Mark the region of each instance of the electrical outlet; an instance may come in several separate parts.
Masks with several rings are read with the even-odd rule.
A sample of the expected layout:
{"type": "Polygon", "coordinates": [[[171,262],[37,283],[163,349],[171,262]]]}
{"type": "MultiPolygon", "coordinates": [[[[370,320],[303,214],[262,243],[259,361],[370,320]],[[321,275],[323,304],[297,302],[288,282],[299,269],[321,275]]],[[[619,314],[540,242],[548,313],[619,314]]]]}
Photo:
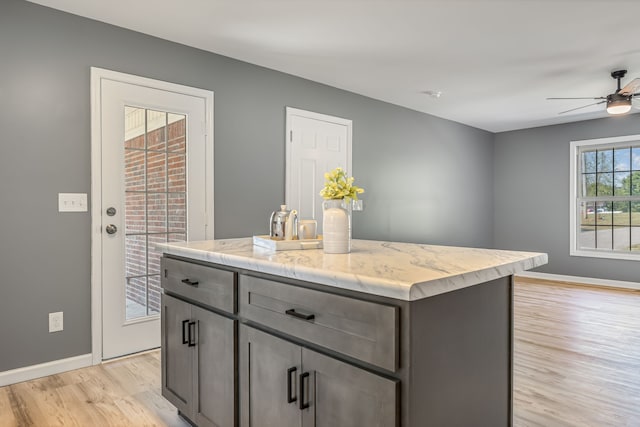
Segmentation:
{"type": "Polygon", "coordinates": [[[61,331],[63,330],[63,312],[57,312],[53,313],[49,313],[49,333],[61,331]]]}

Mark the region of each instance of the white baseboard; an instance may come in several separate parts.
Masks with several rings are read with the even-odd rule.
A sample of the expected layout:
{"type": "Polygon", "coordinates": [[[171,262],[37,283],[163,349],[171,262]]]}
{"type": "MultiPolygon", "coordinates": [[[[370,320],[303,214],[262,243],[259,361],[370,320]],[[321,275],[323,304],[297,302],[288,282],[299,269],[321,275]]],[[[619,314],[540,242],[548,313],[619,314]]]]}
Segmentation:
{"type": "Polygon", "coordinates": [[[0,372],[0,386],[4,386],[42,377],[81,368],[87,367],[92,365],[92,354],[82,355],[53,361],[2,372],[0,372]]]}
{"type": "Polygon", "coordinates": [[[636,282],[620,281],[585,277],[562,275],[527,271],[525,272],[519,273],[515,276],[537,279],[566,282],[595,286],[636,290],[640,290],[640,283],[636,282]]]}

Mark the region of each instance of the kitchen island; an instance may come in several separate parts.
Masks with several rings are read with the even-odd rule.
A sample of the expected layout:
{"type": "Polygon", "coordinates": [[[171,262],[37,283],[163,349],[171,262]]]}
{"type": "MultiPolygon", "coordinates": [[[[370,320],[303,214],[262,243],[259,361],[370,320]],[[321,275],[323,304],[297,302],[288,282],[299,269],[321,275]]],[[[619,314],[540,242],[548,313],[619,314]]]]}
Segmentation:
{"type": "Polygon", "coordinates": [[[167,244],[163,248],[163,395],[173,402],[182,414],[200,426],[480,426],[507,426],[512,424],[512,322],[513,274],[547,263],[547,254],[385,242],[353,240],[351,254],[324,254],[322,250],[273,251],[253,246],[251,238],[167,244]]]}

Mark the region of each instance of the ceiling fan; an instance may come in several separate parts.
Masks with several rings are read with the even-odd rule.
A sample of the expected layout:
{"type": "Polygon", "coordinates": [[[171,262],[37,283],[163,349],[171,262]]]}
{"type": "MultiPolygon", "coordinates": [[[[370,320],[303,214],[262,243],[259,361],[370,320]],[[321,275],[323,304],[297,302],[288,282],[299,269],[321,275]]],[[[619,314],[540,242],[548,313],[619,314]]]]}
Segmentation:
{"type": "Polygon", "coordinates": [[[634,99],[640,99],[640,78],[636,78],[621,88],[621,80],[626,74],[628,70],[616,70],[611,73],[611,77],[617,80],[617,90],[613,93],[603,97],[554,98],[547,98],[547,100],[589,99],[592,100],[598,100],[598,102],[593,103],[561,112],[557,114],[563,114],[595,105],[606,103],[606,109],[609,114],[614,115],[624,114],[630,111],[634,99]]]}

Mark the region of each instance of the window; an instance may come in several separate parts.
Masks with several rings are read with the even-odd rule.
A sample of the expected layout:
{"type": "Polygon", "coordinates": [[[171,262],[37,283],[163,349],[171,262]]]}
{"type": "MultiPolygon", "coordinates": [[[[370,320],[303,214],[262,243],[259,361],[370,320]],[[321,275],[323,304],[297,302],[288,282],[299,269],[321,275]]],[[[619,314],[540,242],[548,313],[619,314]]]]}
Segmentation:
{"type": "Polygon", "coordinates": [[[640,135],[579,141],[572,141],[571,148],[571,255],[640,260],[640,135]]]}

